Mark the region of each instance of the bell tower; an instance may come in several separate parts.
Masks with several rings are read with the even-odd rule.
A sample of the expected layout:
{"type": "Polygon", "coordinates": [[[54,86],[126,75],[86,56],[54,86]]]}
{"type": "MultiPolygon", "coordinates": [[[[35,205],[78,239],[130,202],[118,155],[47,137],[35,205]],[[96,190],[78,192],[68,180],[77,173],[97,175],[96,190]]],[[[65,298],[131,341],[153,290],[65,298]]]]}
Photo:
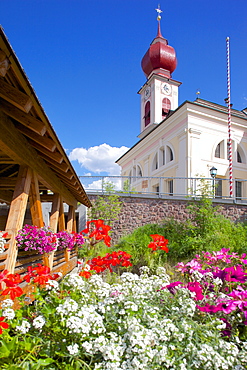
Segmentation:
{"type": "Polygon", "coordinates": [[[172,73],[175,69],[177,65],[177,60],[174,48],[169,45],[167,40],[162,36],[160,23],[162,10],[158,6],[157,12],[158,30],[157,35],[142,59],[141,65],[144,73],[147,78],[146,82],[138,92],[141,96],[141,132],[139,138],[146,136],[153,128],[167,117],[170,111],[174,111],[178,106],[178,88],[182,83],[172,79],[172,73]]]}

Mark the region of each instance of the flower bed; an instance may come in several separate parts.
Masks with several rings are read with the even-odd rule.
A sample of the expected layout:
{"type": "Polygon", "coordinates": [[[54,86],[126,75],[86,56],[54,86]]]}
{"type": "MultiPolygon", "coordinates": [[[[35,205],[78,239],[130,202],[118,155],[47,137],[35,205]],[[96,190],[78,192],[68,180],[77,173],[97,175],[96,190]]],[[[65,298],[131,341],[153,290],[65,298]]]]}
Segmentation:
{"type": "MultiPolygon", "coordinates": [[[[24,279],[17,274],[2,273],[1,280],[7,285],[1,294],[7,298],[3,301],[0,316],[0,369],[48,369],[129,370],[196,370],[213,369],[240,370],[247,369],[247,292],[246,256],[230,253],[228,249],[224,249],[219,252],[204,253],[186,264],[180,263],[176,266],[178,280],[172,279],[163,266],[151,272],[146,266],[141,267],[138,274],[125,271],[131,267],[131,256],[122,251],[114,252],[85,261],[78,273],[68,275],[59,284],[56,280],[57,275],[52,275],[47,267],[39,266],[29,269],[24,279]],[[23,280],[35,286],[35,305],[27,305],[19,284],[23,280]],[[22,303],[21,308],[15,311],[11,307],[16,296],[22,303]],[[119,270],[117,274],[112,272],[116,266],[119,270]]],[[[151,253],[168,253],[167,240],[157,235],[152,235],[153,241],[148,245],[151,253]]],[[[92,236],[91,245],[95,244],[95,235],[100,240],[100,232],[107,243],[106,230],[95,223],[97,233],[84,229],[92,236]]]]}

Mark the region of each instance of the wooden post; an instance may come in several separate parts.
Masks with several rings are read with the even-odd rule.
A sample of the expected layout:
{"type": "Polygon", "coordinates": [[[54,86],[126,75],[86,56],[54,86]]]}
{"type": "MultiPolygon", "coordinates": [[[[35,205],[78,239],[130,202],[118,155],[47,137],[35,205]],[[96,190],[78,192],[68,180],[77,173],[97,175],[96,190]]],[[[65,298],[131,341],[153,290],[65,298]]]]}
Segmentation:
{"type": "MultiPolygon", "coordinates": [[[[51,213],[50,220],[50,225],[49,225],[53,232],[57,232],[59,217],[59,213],[61,198],[59,194],[57,193],[55,194],[54,195],[53,200],[51,213]]],[[[54,252],[52,252],[48,255],[50,256],[44,255],[44,265],[49,267],[52,271],[53,266],[54,252]]]]}
{"type": "Polygon", "coordinates": [[[66,227],[65,229],[65,220],[64,211],[64,207],[62,199],[61,199],[60,203],[59,212],[59,231],[65,231],[66,227]]]}
{"type": "MultiPolygon", "coordinates": [[[[69,206],[68,218],[67,223],[67,230],[69,233],[73,233],[71,232],[75,231],[74,229],[74,225],[75,211],[73,206],[69,206]]],[[[65,254],[65,259],[67,263],[70,259],[70,252],[66,247],[65,254]]]]}
{"type": "Polygon", "coordinates": [[[44,226],[43,216],[42,212],[42,208],[40,198],[39,190],[38,179],[35,172],[33,172],[33,175],[31,183],[30,193],[29,197],[30,203],[30,208],[32,220],[32,224],[40,228],[44,226]]]}
{"type": "Polygon", "coordinates": [[[74,231],[76,232],[75,227],[75,208],[73,206],[69,206],[68,218],[67,225],[67,230],[70,234],[73,230],[74,231]]]}
{"type": "Polygon", "coordinates": [[[5,230],[11,235],[11,239],[10,239],[7,258],[5,267],[10,273],[14,273],[18,250],[16,246],[16,242],[15,238],[18,232],[23,226],[27,204],[30,187],[31,182],[32,172],[30,168],[26,166],[20,166],[16,184],[14,192],[12,201],[10,207],[7,221],[5,230]]]}
{"type": "Polygon", "coordinates": [[[50,225],[49,225],[53,232],[57,232],[58,227],[59,217],[60,204],[61,198],[59,194],[57,193],[55,193],[53,198],[51,214],[50,219],[50,225]]]}

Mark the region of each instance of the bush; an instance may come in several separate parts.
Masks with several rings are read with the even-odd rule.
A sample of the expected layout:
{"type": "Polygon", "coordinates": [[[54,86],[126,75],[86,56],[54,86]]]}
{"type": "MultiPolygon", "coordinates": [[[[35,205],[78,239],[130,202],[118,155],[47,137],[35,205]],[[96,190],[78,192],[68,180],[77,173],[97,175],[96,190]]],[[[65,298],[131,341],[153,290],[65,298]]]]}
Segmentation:
{"type": "Polygon", "coordinates": [[[179,260],[189,260],[195,253],[199,253],[203,251],[217,251],[228,246],[232,251],[239,253],[246,251],[247,245],[247,227],[241,223],[235,223],[221,214],[217,208],[213,207],[211,199],[204,196],[198,201],[193,201],[188,207],[190,218],[183,222],[173,219],[166,220],[161,224],[149,224],[134,230],[131,234],[121,238],[117,247],[133,255],[134,264],[140,265],[145,264],[152,267],[152,264],[163,263],[166,261],[166,254],[158,254],[151,259],[145,247],[150,240],[150,234],[158,233],[169,240],[169,250],[168,259],[171,264],[179,260]]]}

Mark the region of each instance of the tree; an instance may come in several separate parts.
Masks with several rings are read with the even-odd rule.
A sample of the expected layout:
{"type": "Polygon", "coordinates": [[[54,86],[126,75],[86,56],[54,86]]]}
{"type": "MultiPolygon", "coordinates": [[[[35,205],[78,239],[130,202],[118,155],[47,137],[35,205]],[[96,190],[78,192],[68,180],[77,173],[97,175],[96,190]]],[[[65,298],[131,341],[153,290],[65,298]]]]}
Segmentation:
{"type": "Polygon", "coordinates": [[[104,220],[105,224],[111,226],[116,219],[117,219],[122,207],[122,203],[119,198],[120,198],[115,192],[115,187],[113,183],[109,181],[103,182],[103,195],[97,196],[97,198],[92,202],[93,206],[89,209],[89,217],[91,220],[96,219],[100,219],[104,220]]]}

